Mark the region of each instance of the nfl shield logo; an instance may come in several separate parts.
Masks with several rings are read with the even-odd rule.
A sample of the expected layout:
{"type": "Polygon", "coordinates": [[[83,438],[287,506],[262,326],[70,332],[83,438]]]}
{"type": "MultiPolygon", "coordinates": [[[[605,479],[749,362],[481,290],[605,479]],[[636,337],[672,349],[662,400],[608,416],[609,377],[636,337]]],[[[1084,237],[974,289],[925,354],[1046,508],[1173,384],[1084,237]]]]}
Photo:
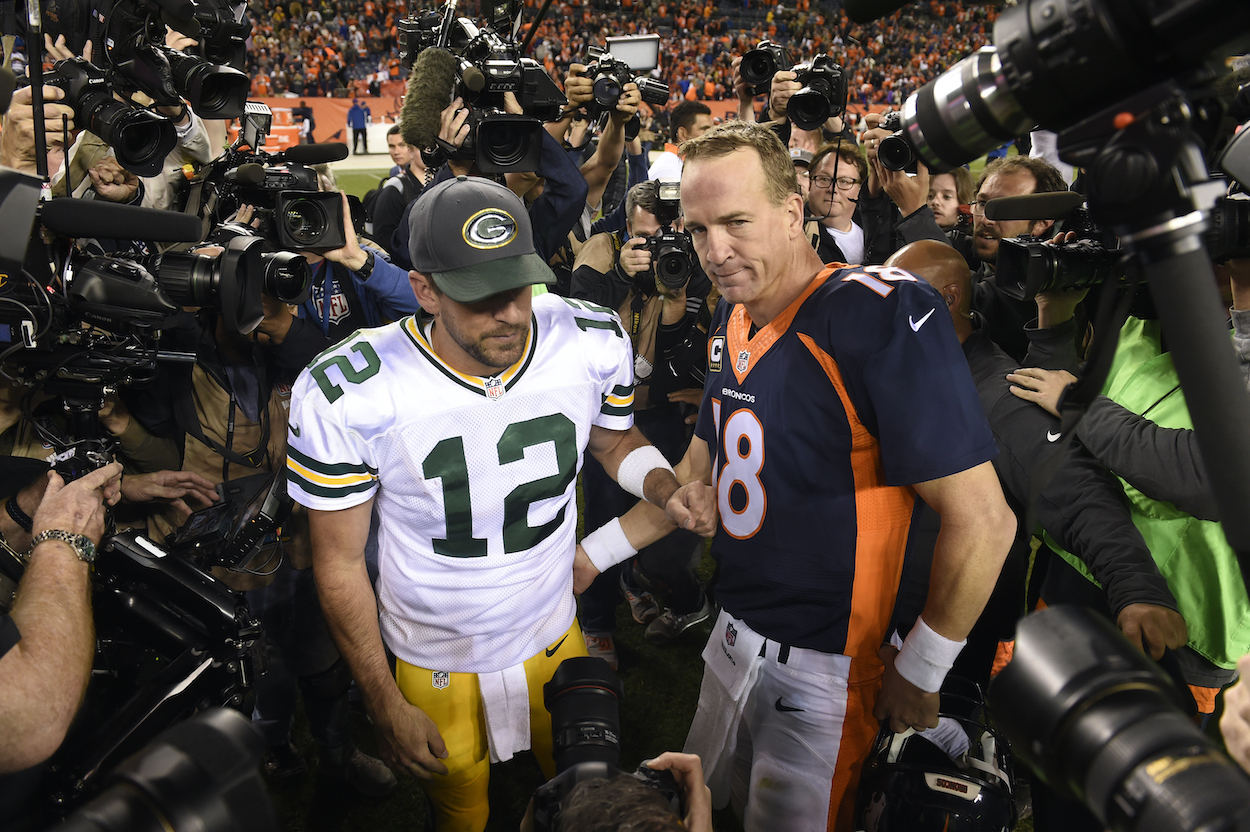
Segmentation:
{"type": "Polygon", "coordinates": [[[737,633],[731,622],[728,623],[725,635],[725,640],[730,647],[735,646],[737,633]]]}
{"type": "Polygon", "coordinates": [[[448,687],[450,680],[449,672],[445,671],[432,671],[432,683],[433,687],[440,690],[448,687]]]}
{"type": "Polygon", "coordinates": [[[746,373],[750,357],[750,352],[746,350],[742,350],[738,355],[736,366],[736,370],[740,373],[746,373]]]}
{"type": "Polygon", "coordinates": [[[493,400],[497,400],[505,393],[503,382],[498,377],[492,377],[485,382],[485,391],[488,397],[493,400]]]}

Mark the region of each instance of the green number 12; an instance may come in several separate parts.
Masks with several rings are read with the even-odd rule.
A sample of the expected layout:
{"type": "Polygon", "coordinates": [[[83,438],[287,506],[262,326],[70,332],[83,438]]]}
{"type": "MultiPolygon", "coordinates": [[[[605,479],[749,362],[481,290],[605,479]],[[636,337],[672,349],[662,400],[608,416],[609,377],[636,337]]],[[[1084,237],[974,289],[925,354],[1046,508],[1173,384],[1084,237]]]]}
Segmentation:
{"type": "MultiPolygon", "coordinates": [[[[508,425],[496,446],[500,465],[522,461],[526,449],[550,442],[554,445],[558,471],[554,475],[520,484],[504,498],[503,544],[506,554],[531,549],[556,531],[563,522],[567,506],[562,507],[555,518],[537,527],[528,525],[528,509],[534,502],[562,495],[576,475],[578,453],[576,427],[567,416],[558,413],[508,425]]],[[[441,440],[423,460],[422,469],[426,479],[441,478],[447,538],[435,538],[432,545],[436,553],[452,557],[484,557],[487,553],[487,539],[474,537],[469,475],[464,452],[464,438],[458,436],[441,440]]]]}

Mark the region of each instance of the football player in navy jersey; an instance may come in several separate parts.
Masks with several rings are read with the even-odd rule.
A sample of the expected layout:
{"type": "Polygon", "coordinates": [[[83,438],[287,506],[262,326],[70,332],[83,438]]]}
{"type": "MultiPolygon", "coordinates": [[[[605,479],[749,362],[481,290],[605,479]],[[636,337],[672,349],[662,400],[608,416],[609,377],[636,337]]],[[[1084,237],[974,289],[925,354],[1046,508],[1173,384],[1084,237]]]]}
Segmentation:
{"type": "MultiPolygon", "coordinates": [[[[701,754],[716,806],[732,800],[747,829],[849,829],[859,768],[882,719],[898,731],[936,726],[940,685],[988,598],[1014,535],[1015,522],[990,462],[996,450],[944,303],[936,291],[906,271],[881,267],[824,267],[803,233],[803,205],[788,152],[767,128],[738,120],[683,144],[682,209],[700,261],[725,300],[714,314],[709,337],[709,369],[695,437],[676,472],[681,482],[703,481],[715,487],[720,518],[711,550],[719,565],[718,600],[723,608],[703,656],[708,666],[686,750],[701,754]],[[918,496],[942,516],[927,600],[905,639],[889,647],[898,590],[918,496]]],[[[579,587],[605,562],[605,543],[622,531],[632,547],[644,545],[667,528],[659,510],[642,506],[588,536],[579,555],[579,587]]]]}

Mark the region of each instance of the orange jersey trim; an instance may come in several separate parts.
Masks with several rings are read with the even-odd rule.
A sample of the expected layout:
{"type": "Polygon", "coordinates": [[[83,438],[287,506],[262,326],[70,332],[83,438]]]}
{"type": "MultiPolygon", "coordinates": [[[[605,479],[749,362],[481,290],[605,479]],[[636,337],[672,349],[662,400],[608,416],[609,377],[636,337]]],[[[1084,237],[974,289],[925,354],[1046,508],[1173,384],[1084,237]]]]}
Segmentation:
{"type": "Polygon", "coordinates": [[[741,385],[754,365],[788,329],[802,304],[826,281],[834,269],[825,268],[781,314],[756,332],[755,337],[750,336],[751,320],[743,304],[739,304],[732,310],[727,323],[727,346],[730,353],[727,357],[732,367],[737,383],[741,385]],[[740,372],[738,357],[745,350],[749,356],[745,365],[740,372]]]}
{"type": "Polygon", "coordinates": [[[852,435],[851,464],[855,487],[857,537],[851,604],[844,653],[853,658],[867,659],[876,656],[889,624],[898,590],[915,498],[915,490],[906,486],[889,486],[885,482],[879,442],[860,421],[835,360],[820,348],[809,335],[798,333],[800,340],[822,367],[842,402],[852,435]]]}

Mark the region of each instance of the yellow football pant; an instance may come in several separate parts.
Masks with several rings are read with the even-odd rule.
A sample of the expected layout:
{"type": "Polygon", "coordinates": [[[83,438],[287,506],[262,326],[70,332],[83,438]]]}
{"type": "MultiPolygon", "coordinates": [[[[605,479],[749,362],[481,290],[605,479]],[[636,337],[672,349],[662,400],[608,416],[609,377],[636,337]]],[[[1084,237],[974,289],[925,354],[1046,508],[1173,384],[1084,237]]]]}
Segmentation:
{"type": "MultiPolygon", "coordinates": [[[[483,707],[477,676],[473,673],[448,673],[445,686],[437,687],[435,672],[397,660],[396,681],[408,702],[422,709],[438,728],[449,754],[443,762],[450,772],[446,775],[436,775],[421,783],[433,807],[438,832],[481,832],[485,827],[489,813],[487,790],[489,775],[489,752],[483,707]]],[[[550,714],[544,706],[542,689],[564,659],[587,655],[586,646],[576,619],[563,636],[543,651],[524,662],[530,705],[531,748],[546,778],[554,776],[550,714]]]]}

